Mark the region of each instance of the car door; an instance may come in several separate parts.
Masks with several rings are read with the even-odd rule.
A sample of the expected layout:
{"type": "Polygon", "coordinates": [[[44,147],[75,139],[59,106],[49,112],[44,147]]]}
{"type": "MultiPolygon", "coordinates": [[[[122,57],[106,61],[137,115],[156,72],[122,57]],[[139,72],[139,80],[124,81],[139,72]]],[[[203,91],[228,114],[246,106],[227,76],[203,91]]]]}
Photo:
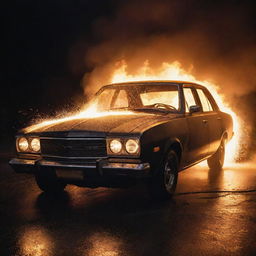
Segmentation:
{"type": "Polygon", "coordinates": [[[200,102],[195,89],[192,85],[183,85],[183,89],[185,101],[185,115],[189,129],[189,133],[187,147],[187,163],[188,165],[196,162],[206,157],[208,152],[209,142],[209,129],[206,116],[204,112],[200,111],[195,113],[189,113],[189,107],[195,105],[201,106],[200,102]]]}
{"type": "Polygon", "coordinates": [[[217,151],[218,147],[219,147],[222,135],[222,128],[221,117],[219,113],[219,111],[216,105],[213,101],[212,97],[210,97],[210,93],[205,89],[201,88],[197,88],[196,90],[200,100],[205,117],[205,121],[206,119],[209,131],[209,146],[208,150],[207,155],[210,155],[217,151]]]}

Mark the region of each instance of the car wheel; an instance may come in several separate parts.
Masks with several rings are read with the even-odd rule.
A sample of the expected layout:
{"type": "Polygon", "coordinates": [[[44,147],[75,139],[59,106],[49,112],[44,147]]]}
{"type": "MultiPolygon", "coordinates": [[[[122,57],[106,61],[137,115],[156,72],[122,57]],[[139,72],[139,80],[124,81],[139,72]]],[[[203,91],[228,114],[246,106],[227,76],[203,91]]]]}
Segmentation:
{"type": "Polygon", "coordinates": [[[57,194],[62,193],[67,184],[62,181],[57,179],[55,171],[53,168],[45,167],[39,167],[36,172],[35,175],[35,179],[38,186],[41,190],[47,193],[52,194],[57,194]]]}
{"type": "Polygon", "coordinates": [[[210,169],[214,169],[218,170],[222,169],[223,165],[224,165],[225,153],[225,139],[222,139],[221,143],[217,151],[209,158],[207,160],[208,165],[210,169]]]}
{"type": "Polygon", "coordinates": [[[155,176],[152,177],[149,182],[149,191],[152,197],[162,199],[167,199],[171,198],[175,191],[177,183],[178,177],[178,159],[177,155],[175,151],[171,150],[164,159],[161,164],[160,167],[155,176]]]}

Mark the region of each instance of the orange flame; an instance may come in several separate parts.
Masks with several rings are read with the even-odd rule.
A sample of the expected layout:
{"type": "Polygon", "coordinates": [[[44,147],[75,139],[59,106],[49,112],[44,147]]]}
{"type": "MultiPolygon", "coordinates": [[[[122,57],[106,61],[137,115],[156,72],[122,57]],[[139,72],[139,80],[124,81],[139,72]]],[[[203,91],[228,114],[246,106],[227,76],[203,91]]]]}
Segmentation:
{"type": "Polygon", "coordinates": [[[231,115],[233,119],[234,127],[234,136],[227,146],[226,151],[226,161],[231,162],[235,161],[238,158],[240,149],[240,143],[242,136],[242,131],[241,127],[242,125],[242,121],[232,109],[225,100],[224,95],[218,94],[219,86],[216,85],[208,81],[201,81],[197,80],[194,76],[190,74],[191,69],[188,72],[183,69],[178,61],[171,63],[163,62],[160,68],[156,70],[151,69],[148,61],[145,61],[141,68],[133,75],[127,73],[127,65],[124,60],[119,67],[114,71],[111,82],[113,83],[133,81],[159,80],[178,80],[194,82],[201,84],[207,87],[213,96],[217,103],[221,111],[225,112],[231,115]]]}
{"type": "MultiPolygon", "coordinates": [[[[172,63],[163,62],[159,69],[154,69],[150,68],[148,61],[145,61],[141,68],[134,74],[127,74],[127,65],[125,61],[121,61],[121,65],[114,70],[110,81],[106,81],[106,84],[110,82],[113,83],[133,81],[160,80],[178,80],[194,82],[201,84],[207,87],[212,94],[221,110],[231,115],[233,119],[234,125],[234,136],[227,146],[226,153],[226,161],[231,162],[235,161],[239,157],[240,147],[240,142],[243,135],[242,132],[242,121],[227,103],[224,96],[218,93],[220,87],[208,81],[200,81],[195,78],[190,72],[191,70],[187,71],[182,68],[180,63],[176,61],[172,63]]],[[[49,127],[58,123],[69,121],[77,119],[88,118],[93,118],[112,115],[129,115],[133,112],[126,111],[120,112],[111,111],[103,112],[98,112],[96,108],[96,104],[92,102],[91,104],[86,107],[78,113],[58,119],[47,120],[31,126],[26,128],[24,132],[32,132],[37,129],[43,127],[49,127]]]]}

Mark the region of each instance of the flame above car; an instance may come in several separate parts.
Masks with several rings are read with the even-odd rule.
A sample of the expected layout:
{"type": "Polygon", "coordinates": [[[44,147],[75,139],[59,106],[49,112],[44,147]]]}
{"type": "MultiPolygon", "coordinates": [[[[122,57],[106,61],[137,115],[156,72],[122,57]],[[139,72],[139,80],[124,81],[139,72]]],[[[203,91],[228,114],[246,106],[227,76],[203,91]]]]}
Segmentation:
{"type": "MultiPolygon", "coordinates": [[[[219,87],[216,85],[208,81],[200,81],[183,69],[178,61],[171,63],[162,63],[161,69],[154,70],[149,67],[148,62],[145,62],[136,74],[128,74],[127,70],[127,66],[124,61],[121,66],[113,70],[112,78],[110,82],[115,83],[137,81],[150,81],[154,80],[169,81],[170,79],[194,82],[204,85],[212,94],[221,110],[231,115],[234,123],[234,136],[227,146],[226,160],[231,162],[238,158],[240,150],[240,141],[243,136],[242,127],[242,121],[225,100],[225,96],[218,93],[219,87]]],[[[56,119],[44,120],[26,128],[24,132],[29,133],[41,128],[46,128],[65,122],[74,120],[107,117],[111,117],[127,115],[133,115],[133,111],[98,111],[95,101],[92,101],[84,107],[80,112],[71,114],[64,117],[56,119]]]]}
{"type": "Polygon", "coordinates": [[[172,79],[198,83],[203,85],[210,91],[217,103],[221,111],[225,112],[231,115],[233,120],[234,128],[234,136],[227,146],[227,150],[226,159],[227,162],[233,162],[239,158],[239,154],[241,150],[241,140],[245,137],[243,133],[243,123],[241,119],[230,106],[227,101],[224,95],[218,93],[219,89],[219,86],[211,82],[207,81],[202,81],[198,80],[189,72],[182,68],[180,62],[176,61],[171,63],[163,62],[159,69],[153,69],[149,66],[149,62],[146,60],[136,74],[129,74],[127,71],[127,65],[124,60],[119,67],[113,71],[111,82],[116,83],[131,81],[156,80],[168,80],[172,79]]]}

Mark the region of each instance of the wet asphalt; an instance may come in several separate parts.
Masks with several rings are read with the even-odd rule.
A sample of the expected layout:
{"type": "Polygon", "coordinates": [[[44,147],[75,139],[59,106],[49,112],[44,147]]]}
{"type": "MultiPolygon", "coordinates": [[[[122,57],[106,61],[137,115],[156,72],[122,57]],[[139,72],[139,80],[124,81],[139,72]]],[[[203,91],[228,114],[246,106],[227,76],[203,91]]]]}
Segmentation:
{"type": "Polygon", "coordinates": [[[57,198],[50,198],[38,189],[31,174],[15,174],[4,159],[0,163],[0,256],[56,256],[81,256],[115,256],[124,255],[130,256],[193,255],[197,256],[204,255],[256,255],[256,164],[252,163],[236,165],[229,165],[219,172],[213,171],[202,165],[194,167],[180,173],[176,195],[171,201],[165,202],[152,201],[148,196],[145,188],[142,185],[127,189],[109,189],[105,188],[91,189],[68,186],[65,193],[57,198]]]}

